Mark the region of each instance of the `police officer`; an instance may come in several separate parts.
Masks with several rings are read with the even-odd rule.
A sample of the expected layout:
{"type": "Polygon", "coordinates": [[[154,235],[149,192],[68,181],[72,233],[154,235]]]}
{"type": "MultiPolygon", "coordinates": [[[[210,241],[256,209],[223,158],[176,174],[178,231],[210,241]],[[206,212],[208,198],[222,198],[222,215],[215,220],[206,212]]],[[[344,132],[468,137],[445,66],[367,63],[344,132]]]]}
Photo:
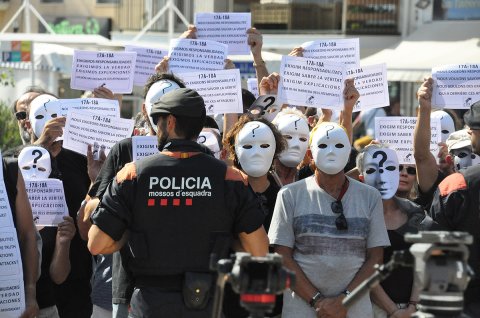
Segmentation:
{"type": "Polygon", "coordinates": [[[268,250],[268,239],[262,224],[264,216],[254,195],[247,187],[246,179],[239,171],[204,153],[196,141],[205,121],[206,114],[204,100],[196,91],[186,88],[179,88],[164,95],[153,105],[151,116],[158,129],[159,153],[126,165],[118,174],[107,190],[97,210],[93,213],[88,245],[92,254],[107,254],[116,251],[128,242],[133,257],[127,265],[135,277],[136,286],[131,302],[131,317],[210,317],[212,301],[214,276],[209,272],[210,253],[218,240],[231,234],[238,238],[244,250],[255,256],[264,256],[268,250]]]}

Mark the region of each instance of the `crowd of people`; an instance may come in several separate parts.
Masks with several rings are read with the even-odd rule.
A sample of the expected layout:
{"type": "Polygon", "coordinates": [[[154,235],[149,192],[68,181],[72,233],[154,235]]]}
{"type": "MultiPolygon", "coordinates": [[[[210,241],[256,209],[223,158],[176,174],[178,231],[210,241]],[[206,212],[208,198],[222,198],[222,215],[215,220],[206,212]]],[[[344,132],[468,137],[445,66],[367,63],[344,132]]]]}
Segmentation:
{"type": "MultiPolygon", "coordinates": [[[[169,58],[165,57],[157,66],[145,85],[143,106],[136,118],[134,135],[157,135],[159,153],[134,162],[132,137],[115,143],[107,156],[102,148],[95,157],[93,145],[89,146],[86,157],[62,147],[61,137],[67,118],[50,113],[43,106],[46,99],[56,98],[54,93],[31,87],[12,104],[23,145],[3,151],[3,175],[18,234],[24,269],[25,310],[21,317],[99,318],[104,317],[211,317],[216,275],[209,266],[212,252],[220,259],[240,251],[259,257],[273,251],[283,256],[283,265],[296,274],[296,284],[277,297],[271,317],[312,317],[328,318],[409,317],[418,310],[419,292],[411,268],[399,269],[346,310],[341,301],[374,272],[374,265],[388,262],[395,251],[408,250],[411,244],[405,241],[404,234],[431,230],[466,231],[474,237],[468,261],[475,273],[480,273],[480,159],[480,100],[461,117],[454,112],[432,109],[433,78],[426,78],[417,91],[418,109],[413,141],[415,164],[400,164],[396,151],[374,139],[372,120],[375,116],[400,115],[401,111],[394,107],[355,114],[353,109],[360,96],[352,77],[343,84],[343,110],[337,114],[330,109],[283,105],[277,109],[252,108],[255,97],[245,89],[242,93],[244,113],[207,116],[203,98],[168,70],[169,58]],[[34,174],[62,180],[69,214],[55,227],[34,228],[24,182],[34,174]],[[441,118],[442,139],[439,154],[430,153],[431,118],[441,118]],[[33,167],[25,149],[39,151],[44,161],[33,167]]],[[[262,58],[262,35],[254,28],[248,30],[248,40],[254,60],[260,95],[276,94],[281,79],[279,73],[269,73],[262,58]]],[[[464,294],[464,312],[471,317],[480,317],[480,278],[473,277],[464,294]]],[[[240,304],[240,296],[227,284],[223,301],[223,317],[248,317],[249,313],[240,304]]],[[[103,85],[92,92],[93,97],[122,100],[103,85]]],[[[192,25],[181,37],[196,38],[196,28],[192,25]]],[[[294,48],[289,55],[302,56],[302,48],[294,48]]],[[[226,59],[224,68],[234,68],[232,61],[226,59]]]]}

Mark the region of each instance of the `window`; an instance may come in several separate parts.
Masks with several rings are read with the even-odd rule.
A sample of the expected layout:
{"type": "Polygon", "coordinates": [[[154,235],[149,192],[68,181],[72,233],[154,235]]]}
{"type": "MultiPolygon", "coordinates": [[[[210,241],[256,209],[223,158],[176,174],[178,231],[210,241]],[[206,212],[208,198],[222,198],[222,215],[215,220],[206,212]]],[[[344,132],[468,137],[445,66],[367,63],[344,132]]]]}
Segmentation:
{"type": "Polygon", "coordinates": [[[63,0],[41,0],[41,3],[63,3],[63,0]]]}
{"type": "Polygon", "coordinates": [[[96,0],[97,4],[119,4],[120,2],[120,0],[96,0]]]}

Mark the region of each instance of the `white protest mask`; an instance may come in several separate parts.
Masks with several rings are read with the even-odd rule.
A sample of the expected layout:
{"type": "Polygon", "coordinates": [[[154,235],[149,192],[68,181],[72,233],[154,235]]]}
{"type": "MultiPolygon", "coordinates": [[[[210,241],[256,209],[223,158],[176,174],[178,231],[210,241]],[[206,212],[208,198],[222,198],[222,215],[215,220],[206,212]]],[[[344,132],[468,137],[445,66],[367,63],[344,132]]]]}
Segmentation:
{"type": "Polygon", "coordinates": [[[239,132],[236,139],[235,148],[236,155],[243,171],[248,175],[254,177],[259,177],[265,175],[271,167],[276,148],[276,143],[274,135],[272,131],[268,126],[261,122],[253,121],[245,124],[243,128],[239,132]]]}
{"type": "Polygon", "coordinates": [[[439,118],[441,123],[441,128],[442,142],[445,142],[449,136],[449,135],[455,131],[455,127],[454,122],[452,118],[447,112],[439,110],[440,111],[435,111],[431,113],[431,118],[439,118]]]}
{"type": "Polygon", "coordinates": [[[471,164],[472,166],[480,164],[480,156],[479,156],[474,153],[472,153],[471,156],[472,160],[472,164],[471,164]]]}
{"type": "Polygon", "coordinates": [[[467,147],[463,147],[465,148],[456,149],[452,150],[454,162],[454,167],[456,171],[469,167],[472,165],[473,154],[472,153],[471,148],[467,147]]]}
{"type": "Polygon", "coordinates": [[[48,178],[52,171],[50,154],[45,148],[36,146],[28,146],[23,149],[20,153],[18,159],[18,165],[24,179],[44,179],[48,178]]]}
{"type": "Polygon", "coordinates": [[[351,148],[350,142],[344,129],[339,124],[328,122],[318,126],[314,133],[310,146],[311,151],[316,167],[324,173],[332,175],[336,174],[343,170],[349,160],[351,148]]]}
{"type": "Polygon", "coordinates": [[[51,103],[51,101],[55,101],[59,99],[51,95],[46,94],[42,94],[33,99],[30,104],[29,119],[31,123],[34,133],[38,137],[36,138],[40,137],[47,122],[52,119],[60,116],[61,112],[60,104],[56,103],[51,103]]]}
{"type": "Polygon", "coordinates": [[[279,156],[280,162],[287,167],[296,167],[303,160],[308,147],[309,133],[309,127],[307,122],[305,119],[293,114],[279,116],[275,123],[278,129],[285,138],[287,142],[288,146],[279,156]]]}
{"type": "Polygon", "coordinates": [[[154,83],[150,88],[147,93],[145,100],[145,106],[148,117],[153,128],[155,132],[157,132],[157,128],[153,121],[153,120],[150,116],[153,104],[159,101],[162,96],[168,92],[177,89],[181,87],[175,82],[170,80],[165,79],[154,83]]]}
{"type": "Polygon", "coordinates": [[[262,95],[257,98],[254,103],[250,106],[249,111],[255,115],[259,115],[271,123],[280,111],[282,105],[277,103],[277,99],[276,95],[262,95]]]}
{"type": "Polygon", "coordinates": [[[218,140],[214,133],[210,131],[201,131],[197,139],[197,143],[202,144],[208,148],[212,151],[215,157],[215,158],[220,159],[220,146],[218,142],[218,140]]]}
{"type": "Polygon", "coordinates": [[[399,184],[400,177],[399,168],[399,162],[395,150],[387,148],[379,148],[371,147],[364,155],[364,162],[362,174],[364,178],[365,183],[376,188],[380,192],[382,199],[386,200],[392,198],[397,191],[399,184]]]}

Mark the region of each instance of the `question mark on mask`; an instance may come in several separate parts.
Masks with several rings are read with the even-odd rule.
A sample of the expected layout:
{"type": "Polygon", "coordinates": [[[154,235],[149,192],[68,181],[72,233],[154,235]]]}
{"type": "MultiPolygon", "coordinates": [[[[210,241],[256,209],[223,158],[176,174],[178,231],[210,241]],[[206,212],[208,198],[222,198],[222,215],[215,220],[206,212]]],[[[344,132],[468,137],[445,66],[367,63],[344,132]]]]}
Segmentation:
{"type": "Polygon", "coordinates": [[[36,168],[37,161],[42,157],[42,152],[40,150],[36,149],[32,151],[32,155],[35,156],[35,154],[39,154],[34,158],[33,163],[33,168],[36,168]]]}
{"type": "Polygon", "coordinates": [[[172,83],[171,83],[167,81],[162,82],[169,85],[168,86],[162,89],[163,94],[165,94],[165,90],[171,87],[172,87],[172,83]]]}
{"type": "Polygon", "coordinates": [[[255,124],[256,126],[256,127],[252,129],[252,137],[255,137],[255,129],[261,128],[260,127],[260,125],[259,124],[255,124]]]}
{"type": "MultiPolygon", "coordinates": [[[[383,151],[376,151],[373,155],[373,159],[374,159],[379,156],[383,156],[382,157],[379,163],[379,167],[381,168],[387,159],[387,154],[383,151]]],[[[379,172],[382,173],[383,173],[383,169],[379,169],[379,172]]]]}
{"type": "Polygon", "coordinates": [[[300,121],[300,118],[299,118],[294,122],[295,126],[295,130],[298,130],[297,126],[297,122],[300,121]]]}
{"type": "Polygon", "coordinates": [[[197,140],[197,143],[204,144],[206,141],[206,136],[202,135],[200,135],[197,140]]]}
{"type": "Polygon", "coordinates": [[[332,125],[325,126],[327,127],[326,133],[327,135],[328,140],[330,138],[328,132],[329,134],[329,131],[333,130],[336,128],[332,125]],[[332,128],[327,128],[330,127],[332,128]]]}

